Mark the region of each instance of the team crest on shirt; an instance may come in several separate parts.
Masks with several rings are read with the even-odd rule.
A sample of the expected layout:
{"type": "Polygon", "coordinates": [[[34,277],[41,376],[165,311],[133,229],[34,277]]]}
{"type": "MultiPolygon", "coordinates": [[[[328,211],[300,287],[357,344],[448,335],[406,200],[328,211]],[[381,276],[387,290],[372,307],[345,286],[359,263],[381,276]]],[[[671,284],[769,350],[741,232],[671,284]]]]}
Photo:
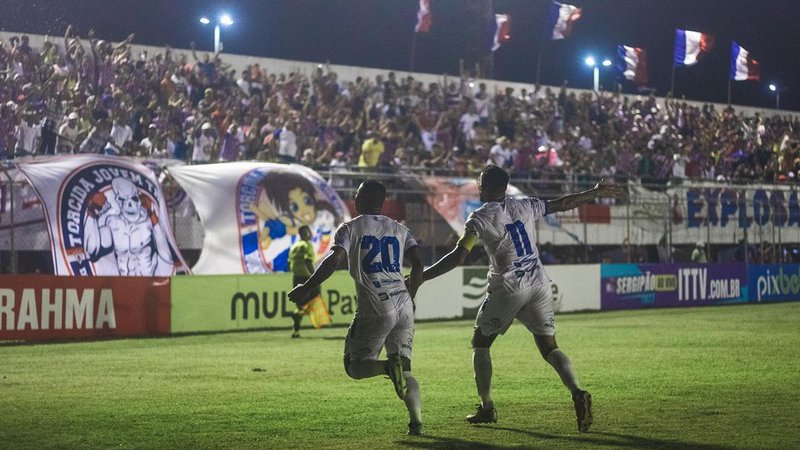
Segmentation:
{"type": "Polygon", "coordinates": [[[188,272],[172,241],[169,223],[166,217],[161,217],[163,199],[159,186],[144,173],[133,167],[121,164],[97,163],[79,168],[66,177],[59,188],[58,201],[58,236],[69,274],[80,276],[105,275],[140,276],[168,276],[181,272],[188,272]]]}
{"type": "Polygon", "coordinates": [[[237,215],[240,248],[244,273],[284,272],[289,270],[288,255],[290,246],[299,240],[299,228],[307,225],[312,231],[312,241],[319,256],[328,250],[333,229],[346,217],[344,203],[320,176],[313,176],[294,166],[276,166],[253,168],[239,179],[236,195],[237,215]]]}

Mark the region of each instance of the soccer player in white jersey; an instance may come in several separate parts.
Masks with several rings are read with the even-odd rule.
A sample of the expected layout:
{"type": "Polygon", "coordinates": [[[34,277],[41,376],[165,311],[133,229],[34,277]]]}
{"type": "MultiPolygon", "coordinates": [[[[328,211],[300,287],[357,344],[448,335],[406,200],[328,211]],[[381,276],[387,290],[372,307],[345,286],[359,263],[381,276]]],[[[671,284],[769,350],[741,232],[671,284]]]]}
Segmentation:
{"type": "Polygon", "coordinates": [[[482,241],[489,258],[489,284],[487,294],[477,314],[472,342],[475,379],[481,401],[475,413],[467,416],[467,422],[474,423],[497,422],[497,411],[493,403],[491,390],[492,364],[489,349],[499,333],[503,335],[516,317],[532,334],[542,356],[556,371],[567,388],[571,391],[577,418],[578,430],[586,432],[592,423],[591,395],[581,388],[570,360],[557,346],[555,334],[554,308],[549,278],[542,267],[534,238],[534,221],[548,214],[571,209],[600,197],[618,197],[623,194],[621,187],[600,182],[593,189],[547,201],[536,198],[512,198],[505,195],[509,179],[508,173],[496,166],[490,165],[479,176],[480,199],[485,203],[468,217],[464,233],[453,250],[424,272],[424,280],[430,280],[447,272],[464,262],[471,249],[478,239],[482,241]]]}
{"type": "Polygon", "coordinates": [[[371,179],[360,184],[355,197],[355,203],[359,216],[341,225],[335,233],[333,245],[317,269],[305,283],[297,286],[288,294],[291,301],[300,304],[346,260],[356,285],[357,295],[357,309],[346,338],[344,354],[345,372],[355,380],[387,374],[393,382],[397,395],[404,401],[409,413],[408,435],[422,434],[421,400],[418,383],[411,373],[411,357],[414,333],[414,312],[413,299],[422,281],[423,265],[417,253],[417,242],[406,227],[381,214],[386,191],[382,184],[371,179]],[[411,262],[411,273],[406,284],[401,271],[405,257],[411,262]],[[386,348],[387,360],[378,360],[382,347],[386,348]]]}

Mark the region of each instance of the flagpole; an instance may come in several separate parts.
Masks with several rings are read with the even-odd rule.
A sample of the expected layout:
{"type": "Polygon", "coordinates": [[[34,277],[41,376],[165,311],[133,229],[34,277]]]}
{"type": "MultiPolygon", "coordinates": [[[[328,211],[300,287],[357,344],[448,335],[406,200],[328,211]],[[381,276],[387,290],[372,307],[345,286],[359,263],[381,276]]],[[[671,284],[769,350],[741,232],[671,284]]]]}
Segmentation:
{"type": "Polygon", "coordinates": [[[675,91],[675,75],[676,71],[675,69],[675,65],[673,62],[671,77],[670,92],[670,96],[671,94],[672,98],[677,98],[675,91]]]}
{"type": "Polygon", "coordinates": [[[731,100],[731,93],[732,83],[730,75],[728,78],[728,88],[727,103],[729,107],[730,107],[732,103],[731,100]]]}
{"type": "Polygon", "coordinates": [[[415,31],[412,35],[412,39],[410,57],[410,67],[409,71],[412,72],[414,71],[416,50],[417,36],[418,33],[415,31]]]}
{"type": "Polygon", "coordinates": [[[545,40],[541,38],[539,46],[537,57],[536,69],[535,78],[535,83],[537,90],[540,85],[540,70],[542,58],[542,54],[545,40]]]}

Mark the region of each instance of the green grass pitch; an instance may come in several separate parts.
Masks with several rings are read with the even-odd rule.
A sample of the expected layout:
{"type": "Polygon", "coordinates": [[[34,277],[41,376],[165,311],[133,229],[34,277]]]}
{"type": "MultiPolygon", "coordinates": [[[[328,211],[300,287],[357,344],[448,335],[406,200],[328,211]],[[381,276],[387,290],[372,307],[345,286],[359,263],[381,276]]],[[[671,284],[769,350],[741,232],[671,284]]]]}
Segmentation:
{"type": "Polygon", "coordinates": [[[0,447],[7,449],[39,448],[353,448],[366,450],[388,448],[430,449],[435,448],[701,448],[799,448],[800,436],[800,303],[559,315],[559,345],[572,359],[584,386],[594,394],[595,423],[590,433],[578,433],[569,395],[550,366],[541,359],[528,332],[518,322],[494,345],[494,395],[500,422],[490,426],[470,426],[463,421],[477,401],[471,372],[470,322],[418,323],[413,367],[422,389],[426,437],[405,437],[407,416],[388,379],[352,380],[343,373],[341,357],[345,329],[304,330],[304,339],[291,340],[287,330],[81,343],[0,346],[0,447]]]}

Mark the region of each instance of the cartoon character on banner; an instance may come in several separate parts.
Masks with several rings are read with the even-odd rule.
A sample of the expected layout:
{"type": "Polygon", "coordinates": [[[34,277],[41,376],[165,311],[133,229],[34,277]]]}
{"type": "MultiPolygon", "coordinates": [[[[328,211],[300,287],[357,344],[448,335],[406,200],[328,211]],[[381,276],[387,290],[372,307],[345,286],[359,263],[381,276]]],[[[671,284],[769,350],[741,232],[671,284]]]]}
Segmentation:
{"type": "Polygon", "coordinates": [[[111,182],[110,199],[108,190],[90,195],[84,227],[84,239],[86,253],[92,263],[97,263],[105,256],[113,253],[116,263],[117,274],[125,276],[168,276],[173,274],[174,260],[165,231],[157,213],[157,203],[144,190],[140,190],[133,182],[125,178],[116,178],[111,182]]]}
{"type": "Polygon", "coordinates": [[[274,170],[267,173],[259,182],[259,191],[256,202],[250,205],[250,209],[258,219],[258,233],[259,247],[267,269],[278,272],[289,270],[288,257],[290,246],[299,239],[298,231],[301,226],[306,225],[312,229],[312,241],[317,249],[317,254],[322,255],[328,250],[333,229],[336,224],[342,220],[333,205],[328,202],[317,198],[317,190],[313,183],[301,174],[285,171],[274,170]]]}

